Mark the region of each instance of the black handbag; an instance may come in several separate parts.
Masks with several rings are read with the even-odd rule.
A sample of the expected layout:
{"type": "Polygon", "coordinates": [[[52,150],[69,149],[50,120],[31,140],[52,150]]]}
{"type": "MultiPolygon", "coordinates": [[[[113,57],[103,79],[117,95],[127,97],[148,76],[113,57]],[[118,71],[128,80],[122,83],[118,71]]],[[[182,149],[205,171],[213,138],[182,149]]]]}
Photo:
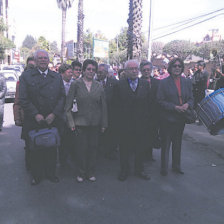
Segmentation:
{"type": "Polygon", "coordinates": [[[59,134],[57,128],[53,127],[49,127],[51,128],[46,128],[34,130],[29,131],[28,135],[29,137],[29,146],[31,150],[34,150],[39,148],[43,148],[58,147],[60,144],[60,139],[59,134]]]}
{"type": "Polygon", "coordinates": [[[188,108],[186,111],[187,112],[184,112],[185,123],[188,124],[196,123],[195,122],[197,118],[197,115],[194,109],[193,109],[189,107],[188,108]]]}

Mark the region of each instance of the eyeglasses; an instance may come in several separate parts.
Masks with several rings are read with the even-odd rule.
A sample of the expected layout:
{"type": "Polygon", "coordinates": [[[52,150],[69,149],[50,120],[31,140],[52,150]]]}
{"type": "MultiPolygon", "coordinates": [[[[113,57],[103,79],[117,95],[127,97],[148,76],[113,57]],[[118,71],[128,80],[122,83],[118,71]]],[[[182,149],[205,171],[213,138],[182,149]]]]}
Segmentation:
{"type": "Polygon", "coordinates": [[[149,72],[153,70],[151,69],[147,69],[149,68],[141,70],[144,72],[149,72]]]}
{"type": "Polygon", "coordinates": [[[171,67],[176,68],[182,68],[182,66],[180,65],[174,65],[171,67]]]}
{"type": "Polygon", "coordinates": [[[47,57],[40,57],[42,56],[38,57],[37,56],[38,60],[43,60],[41,59],[47,60],[49,58],[47,57]]]}
{"type": "Polygon", "coordinates": [[[96,72],[96,69],[94,68],[86,68],[87,72],[88,71],[96,72]]]}
{"type": "Polygon", "coordinates": [[[72,70],[81,72],[81,69],[77,69],[75,68],[72,70]]]}
{"type": "Polygon", "coordinates": [[[139,68],[135,67],[129,67],[131,68],[126,68],[126,70],[133,71],[139,71],[139,68]]]}

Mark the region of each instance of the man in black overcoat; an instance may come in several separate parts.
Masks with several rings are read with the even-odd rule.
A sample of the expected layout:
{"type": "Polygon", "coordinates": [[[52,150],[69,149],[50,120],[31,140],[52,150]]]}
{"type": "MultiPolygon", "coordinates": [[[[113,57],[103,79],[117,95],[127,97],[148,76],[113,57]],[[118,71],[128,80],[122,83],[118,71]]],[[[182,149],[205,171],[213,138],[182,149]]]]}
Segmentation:
{"type": "MultiPolygon", "coordinates": [[[[42,128],[43,123],[49,126],[57,127],[59,131],[62,123],[65,99],[65,91],[62,79],[60,75],[48,69],[49,59],[48,53],[44,50],[37,50],[34,55],[36,65],[35,69],[25,71],[20,78],[19,95],[19,100],[23,109],[25,114],[24,119],[24,123],[22,137],[26,139],[28,138],[28,131],[42,128]]],[[[51,182],[57,183],[60,180],[55,176],[56,164],[57,150],[55,146],[51,148],[38,148],[38,150],[33,150],[31,153],[31,173],[33,178],[31,184],[34,185],[39,184],[44,174],[51,182]]]]}
{"type": "Polygon", "coordinates": [[[130,60],[125,63],[125,68],[126,78],[119,81],[115,88],[116,99],[115,97],[117,112],[117,130],[119,134],[120,165],[121,169],[118,179],[122,181],[126,180],[128,176],[129,172],[129,159],[131,152],[134,152],[135,158],[135,174],[139,177],[145,179],[150,179],[149,175],[144,172],[143,160],[145,149],[147,145],[148,138],[150,129],[150,110],[151,104],[149,83],[146,81],[138,78],[139,72],[139,65],[138,61],[134,60],[130,60]]]}
{"type": "Polygon", "coordinates": [[[107,108],[108,116],[108,126],[105,132],[101,134],[100,142],[100,146],[102,149],[106,158],[111,159],[116,159],[117,136],[116,131],[116,106],[114,100],[115,90],[115,86],[118,82],[115,77],[110,77],[109,74],[108,69],[109,69],[108,65],[104,64],[100,64],[98,67],[97,79],[102,85],[104,89],[106,97],[107,108]]]}

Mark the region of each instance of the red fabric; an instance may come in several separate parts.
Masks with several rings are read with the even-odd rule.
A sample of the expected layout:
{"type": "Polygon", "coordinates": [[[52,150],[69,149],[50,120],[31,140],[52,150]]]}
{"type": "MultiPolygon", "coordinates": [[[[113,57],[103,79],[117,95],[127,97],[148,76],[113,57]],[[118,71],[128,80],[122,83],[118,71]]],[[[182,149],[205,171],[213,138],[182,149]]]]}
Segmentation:
{"type": "Polygon", "coordinates": [[[181,88],[180,77],[176,77],[174,80],[176,87],[177,87],[179,100],[180,105],[182,105],[182,99],[181,92],[181,88]]]}

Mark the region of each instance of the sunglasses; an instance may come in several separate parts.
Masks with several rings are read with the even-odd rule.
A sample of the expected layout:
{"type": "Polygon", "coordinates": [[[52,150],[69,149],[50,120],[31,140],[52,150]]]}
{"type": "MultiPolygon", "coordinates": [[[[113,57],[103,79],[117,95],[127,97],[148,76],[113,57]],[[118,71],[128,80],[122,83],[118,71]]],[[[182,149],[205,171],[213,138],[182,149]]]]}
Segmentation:
{"type": "Polygon", "coordinates": [[[171,67],[178,68],[182,68],[182,66],[180,65],[174,65],[171,67]]]}

